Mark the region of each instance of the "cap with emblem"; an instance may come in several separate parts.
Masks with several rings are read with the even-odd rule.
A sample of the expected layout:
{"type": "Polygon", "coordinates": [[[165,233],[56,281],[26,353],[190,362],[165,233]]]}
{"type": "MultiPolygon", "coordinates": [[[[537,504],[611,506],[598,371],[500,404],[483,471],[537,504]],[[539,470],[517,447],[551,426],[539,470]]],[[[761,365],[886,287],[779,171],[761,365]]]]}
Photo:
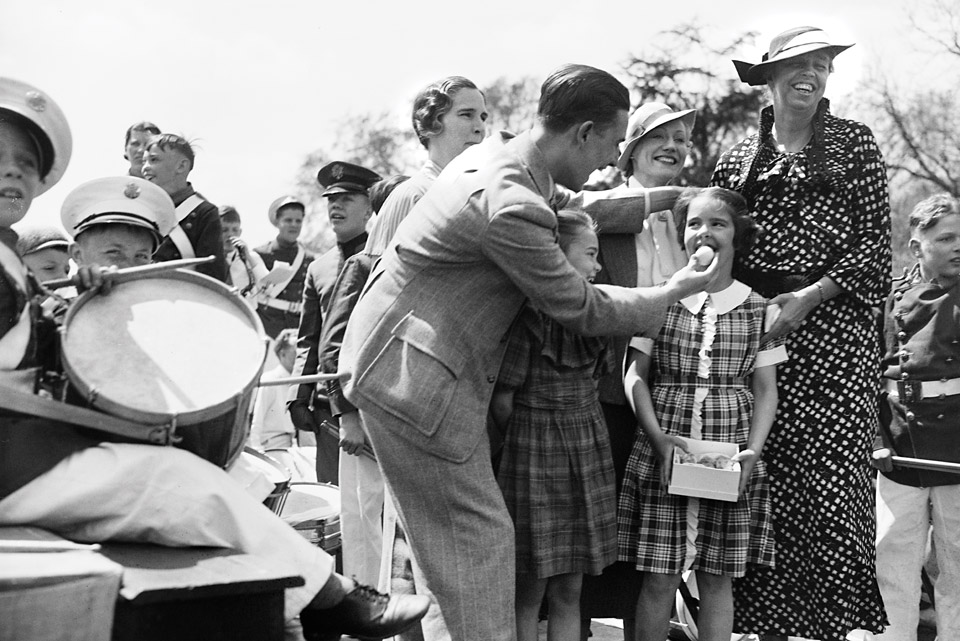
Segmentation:
{"type": "Polygon", "coordinates": [[[75,238],[91,227],[103,224],[124,224],[148,229],[154,234],[157,244],[175,228],[177,222],[174,204],[167,192],[160,187],[144,179],[128,176],[95,179],[81,185],[68,194],[61,209],[61,218],[64,228],[75,238]]]}
{"type": "Polygon", "coordinates": [[[322,195],[326,197],[339,193],[356,193],[367,195],[370,187],[382,177],[375,172],[355,164],[339,161],[335,161],[321,168],[318,173],[318,181],[325,190],[322,195]]]}
{"type": "Polygon", "coordinates": [[[37,195],[44,193],[58,182],[67,168],[72,152],[72,137],[65,115],[59,107],[47,94],[28,84],[11,78],[0,77],[0,121],[9,120],[23,125],[35,143],[40,161],[40,174],[42,181],[38,188],[37,195]]]}
{"type": "Polygon", "coordinates": [[[295,205],[300,207],[300,209],[305,211],[305,205],[300,199],[294,196],[286,195],[274,200],[270,205],[268,211],[268,216],[269,220],[274,226],[278,225],[277,219],[279,210],[284,207],[290,205],[295,205]]]}

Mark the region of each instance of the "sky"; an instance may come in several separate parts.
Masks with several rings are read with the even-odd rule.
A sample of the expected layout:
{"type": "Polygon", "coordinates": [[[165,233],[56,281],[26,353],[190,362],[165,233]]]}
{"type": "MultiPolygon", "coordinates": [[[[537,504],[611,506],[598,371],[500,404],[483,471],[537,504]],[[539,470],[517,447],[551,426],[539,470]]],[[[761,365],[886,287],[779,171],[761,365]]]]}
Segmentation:
{"type": "Polygon", "coordinates": [[[824,28],[840,43],[858,43],[839,58],[826,95],[836,103],[851,92],[867,65],[904,66],[905,5],[891,0],[807,0],[803,2],[690,0],[676,5],[641,1],[491,0],[480,3],[409,3],[402,0],[331,1],[327,0],[160,0],[33,0],[5,5],[0,30],[0,73],[34,84],[52,96],[66,112],[75,139],[71,164],[60,183],[36,201],[27,219],[34,223],[59,224],[59,206],[71,189],[90,179],[126,173],[122,139],[129,124],[145,119],[195,142],[198,156],[190,180],[212,203],[236,205],[243,218],[244,238],[256,245],[276,236],[265,215],[270,202],[293,189],[297,171],[306,154],[333,143],[338,123],[352,114],[392,110],[405,122],[414,96],[422,86],[447,75],[465,75],[481,87],[501,77],[533,76],[538,82],[563,62],[587,63],[618,75],[622,61],[642,50],[658,32],[695,19],[714,43],[725,44],[744,31],[760,32],[755,46],[737,58],[757,62],[773,35],[793,26],[809,24],[824,28]]]}

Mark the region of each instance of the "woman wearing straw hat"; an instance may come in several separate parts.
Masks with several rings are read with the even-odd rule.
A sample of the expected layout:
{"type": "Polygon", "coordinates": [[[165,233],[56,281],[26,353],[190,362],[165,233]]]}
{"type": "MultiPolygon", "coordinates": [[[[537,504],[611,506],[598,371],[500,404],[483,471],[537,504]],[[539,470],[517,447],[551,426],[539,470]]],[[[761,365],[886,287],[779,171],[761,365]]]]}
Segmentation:
{"type": "Polygon", "coordinates": [[[869,127],[833,116],[823,95],[835,56],[852,45],[836,45],[821,29],[800,26],[777,35],[759,64],[733,61],[743,83],[767,86],[773,102],[761,112],[759,132],[730,148],[719,160],[711,183],[742,192],[766,234],[735,276],[767,297],[782,310],[769,335],[786,335],[790,360],[778,371],[780,400],[777,418],[763,453],[770,475],[776,536],[776,567],[771,570],[752,569],[735,587],[737,630],[761,633],[775,639],[791,635],[828,641],[845,639],[851,629],[881,630],[885,618],[875,575],[873,502],[869,462],[877,420],[878,336],[872,308],[881,305],[890,284],[890,215],[884,163],[869,127]]]}
{"type": "MultiPolygon", "coordinates": [[[[664,103],[650,102],[640,106],[629,119],[626,138],[617,164],[625,179],[624,184],[615,190],[664,187],[672,183],[683,169],[690,146],[690,139],[696,116],[695,109],[675,111],[664,103]]],[[[687,263],[687,257],[678,239],[672,213],[667,210],[646,213],[641,233],[600,234],[600,262],[604,266],[596,281],[627,287],[658,285],[687,263]]],[[[618,563],[607,568],[600,577],[586,575],[581,593],[582,638],[586,638],[591,618],[620,618],[624,620],[624,640],[633,641],[634,614],[639,588],[639,574],[627,563],[618,563]]],[[[625,398],[622,376],[617,372],[601,377],[599,385],[601,405],[610,434],[618,489],[632,448],[637,421],[625,398]]],[[[623,361],[629,337],[610,337],[617,362],[623,361]]]]}

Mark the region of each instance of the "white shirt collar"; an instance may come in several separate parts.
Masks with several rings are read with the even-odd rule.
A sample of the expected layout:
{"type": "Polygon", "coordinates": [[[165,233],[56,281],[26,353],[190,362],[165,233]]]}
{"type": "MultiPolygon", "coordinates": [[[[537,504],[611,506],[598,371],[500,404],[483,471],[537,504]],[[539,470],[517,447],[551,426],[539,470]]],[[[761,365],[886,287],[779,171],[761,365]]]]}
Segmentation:
{"type": "Polygon", "coordinates": [[[740,281],[734,280],[730,286],[721,291],[710,294],[706,292],[700,292],[685,298],[680,301],[692,314],[697,314],[701,310],[709,295],[713,301],[713,305],[720,316],[734,309],[746,300],[751,291],[750,287],[740,281]]]}

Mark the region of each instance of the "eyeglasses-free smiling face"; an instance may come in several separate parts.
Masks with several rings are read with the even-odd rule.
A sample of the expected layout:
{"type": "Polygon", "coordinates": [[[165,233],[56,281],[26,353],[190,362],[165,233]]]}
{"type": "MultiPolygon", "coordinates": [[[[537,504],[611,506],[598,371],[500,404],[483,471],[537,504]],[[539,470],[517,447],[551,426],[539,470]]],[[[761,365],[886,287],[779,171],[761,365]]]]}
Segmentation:
{"type": "Polygon", "coordinates": [[[633,166],[633,175],[646,187],[656,187],[665,186],[678,175],[683,168],[691,145],[689,134],[684,123],[680,120],[675,120],[659,126],[643,136],[636,144],[631,154],[633,166]]]}
{"type": "Polygon", "coordinates": [[[824,94],[828,78],[832,68],[832,57],[824,51],[816,51],[778,62],[773,65],[768,77],[768,86],[772,95],[775,109],[792,108],[800,110],[815,109],[824,94]]]}

